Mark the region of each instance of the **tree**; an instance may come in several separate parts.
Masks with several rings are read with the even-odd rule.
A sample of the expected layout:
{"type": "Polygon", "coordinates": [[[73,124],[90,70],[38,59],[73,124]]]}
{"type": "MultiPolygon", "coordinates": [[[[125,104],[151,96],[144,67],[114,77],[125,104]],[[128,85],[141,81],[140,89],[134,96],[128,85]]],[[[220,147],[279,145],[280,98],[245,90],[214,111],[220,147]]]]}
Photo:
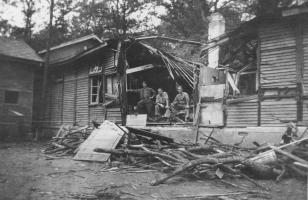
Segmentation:
{"type": "Polygon", "coordinates": [[[96,34],[100,37],[104,36],[107,37],[125,37],[129,35],[139,31],[143,28],[145,29],[145,22],[148,22],[149,19],[145,16],[138,18],[137,15],[145,11],[152,3],[151,1],[147,0],[142,1],[140,0],[107,0],[98,2],[94,0],[90,1],[84,0],[81,2],[79,2],[77,11],[78,15],[74,16],[72,22],[72,34],[78,34],[81,36],[92,33],[96,34]]]}
{"type": "Polygon", "coordinates": [[[23,3],[23,8],[22,13],[23,11],[24,17],[25,25],[23,33],[23,37],[25,40],[26,41],[30,41],[31,39],[32,34],[32,30],[34,26],[34,23],[32,18],[34,13],[36,12],[35,5],[35,0],[24,0],[20,1],[23,3]]]}

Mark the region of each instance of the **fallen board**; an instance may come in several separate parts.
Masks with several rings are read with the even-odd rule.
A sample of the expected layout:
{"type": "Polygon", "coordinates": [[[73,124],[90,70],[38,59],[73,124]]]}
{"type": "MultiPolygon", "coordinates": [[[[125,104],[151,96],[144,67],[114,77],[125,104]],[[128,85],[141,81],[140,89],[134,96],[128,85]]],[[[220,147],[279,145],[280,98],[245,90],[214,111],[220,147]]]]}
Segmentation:
{"type": "Polygon", "coordinates": [[[153,139],[155,139],[167,142],[168,143],[172,143],[174,142],[173,138],[170,138],[165,136],[159,135],[155,133],[145,130],[129,127],[127,126],[126,128],[131,132],[137,135],[139,135],[152,138],[153,139]]]}
{"type": "Polygon", "coordinates": [[[121,139],[123,137],[124,133],[118,126],[113,123],[109,121],[104,121],[104,122],[98,129],[94,129],[94,130],[85,142],[82,143],[77,153],[74,158],[74,160],[89,161],[97,161],[104,162],[108,160],[110,156],[110,154],[106,153],[98,153],[94,152],[95,147],[96,148],[103,148],[114,149],[117,145],[121,139]]]}

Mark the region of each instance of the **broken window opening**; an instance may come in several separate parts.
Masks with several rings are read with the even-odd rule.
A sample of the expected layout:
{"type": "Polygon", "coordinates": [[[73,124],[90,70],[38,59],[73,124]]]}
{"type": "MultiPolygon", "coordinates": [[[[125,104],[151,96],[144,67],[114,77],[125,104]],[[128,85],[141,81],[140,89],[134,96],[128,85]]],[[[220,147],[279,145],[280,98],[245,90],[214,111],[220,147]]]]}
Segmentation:
{"type": "Polygon", "coordinates": [[[102,95],[102,88],[101,90],[102,84],[102,78],[99,74],[99,76],[94,76],[90,78],[90,104],[92,105],[96,104],[101,103],[103,102],[102,95]]]}

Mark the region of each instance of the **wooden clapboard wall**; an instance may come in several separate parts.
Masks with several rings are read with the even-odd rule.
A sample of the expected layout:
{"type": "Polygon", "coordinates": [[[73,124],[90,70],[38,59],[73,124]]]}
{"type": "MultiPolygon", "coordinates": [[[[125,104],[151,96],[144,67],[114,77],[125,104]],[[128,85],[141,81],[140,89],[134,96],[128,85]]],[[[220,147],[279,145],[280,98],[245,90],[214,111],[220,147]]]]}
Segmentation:
{"type": "Polygon", "coordinates": [[[50,89],[51,95],[49,96],[50,100],[50,122],[52,126],[58,126],[62,124],[62,115],[63,103],[62,105],[63,99],[63,83],[62,81],[60,82],[55,82],[51,84],[50,89]]]}
{"type": "Polygon", "coordinates": [[[260,105],[260,126],[284,126],[287,121],[297,121],[297,103],[295,93],[296,95],[297,81],[297,46],[296,48],[297,40],[296,31],[297,21],[284,19],[279,21],[263,23],[259,26],[260,49],[260,84],[263,95],[260,105]],[[278,92],[284,88],[285,92],[278,92]]]}
{"type": "Polygon", "coordinates": [[[77,75],[76,88],[77,86],[76,94],[77,92],[76,99],[76,122],[80,125],[87,125],[89,122],[89,74],[88,76],[89,71],[88,67],[82,66],[77,68],[77,75]]]}
{"type": "Polygon", "coordinates": [[[241,102],[227,104],[227,111],[226,113],[227,117],[226,124],[228,127],[245,126],[257,126],[258,124],[258,103],[257,99],[252,99],[254,100],[249,100],[241,102]]]}
{"type": "MultiPolygon", "coordinates": [[[[303,51],[304,57],[303,78],[303,92],[305,96],[307,95],[308,97],[308,23],[303,23],[303,51]]],[[[307,119],[305,120],[308,121],[308,119],[307,117],[303,119],[307,119]]]]}
{"type": "Polygon", "coordinates": [[[75,119],[75,106],[76,100],[75,102],[76,92],[76,70],[71,66],[69,67],[67,67],[64,71],[64,78],[63,101],[63,108],[62,112],[63,118],[63,124],[73,124],[75,119]]]}
{"type": "Polygon", "coordinates": [[[285,98],[283,99],[267,99],[262,101],[261,104],[261,125],[264,126],[283,126],[286,122],[291,121],[296,121],[297,115],[297,106],[295,98],[285,98]]]}
{"type": "Polygon", "coordinates": [[[260,70],[261,76],[261,88],[286,87],[296,87],[296,39],[295,28],[294,24],[290,23],[282,22],[274,22],[270,23],[261,24],[259,30],[261,53],[261,65],[260,70]]]}

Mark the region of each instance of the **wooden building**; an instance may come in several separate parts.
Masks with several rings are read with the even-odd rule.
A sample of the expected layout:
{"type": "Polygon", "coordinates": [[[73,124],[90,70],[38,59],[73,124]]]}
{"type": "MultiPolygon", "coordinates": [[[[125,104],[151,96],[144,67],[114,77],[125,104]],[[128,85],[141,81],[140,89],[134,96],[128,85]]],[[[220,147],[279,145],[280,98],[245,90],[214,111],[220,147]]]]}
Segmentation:
{"type": "Polygon", "coordinates": [[[11,135],[18,136],[26,132],[31,132],[32,118],[34,87],[34,75],[42,65],[43,60],[36,54],[34,50],[23,41],[7,39],[8,38],[0,38],[0,128],[1,136],[6,136],[11,135]]]}
{"type": "MultiPolygon", "coordinates": [[[[39,115],[35,115],[34,126],[51,130],[58,127],[63,124],[71,125],[76,124],[81,126],[89,124],[93,120],[101,123],[105,118],[105,107],[101,98],[99,89],[102,81],[103,74],[107,77],[108,85],[105,92],[112,94],[116,93],[117,82],[115,66],[115,51],[106,47],[108,45],[93,34],[85,37],[70,41],[51,48],[50,55],[50,66],[48,79],[47,102],[46,101],[44,120],[40,119],[39,115]]],[[[45,50],[38,53],[44,57],[45,50]]],[[[38,80],[37,85],[39,87],[42,80],[38,80]]],[[[116,112],[114,117],[118,117],[119,113],[116,112]]]]}
{"type": "Polygon", "coordinates": [[[282,8],[280,15],[270,16],[261,16],[245,23],[236,30],[227,34],[212,42],[212,47],[219,44],[224,50],[224,55],[220,61],[222,67],[225,72],[231,74],[232,80],[231,81],[240,91],[239,95],[228,81],[227,85],[230,89],[226,98],[226,126],[233,127],[265,126],[269,127],[278,126],[285,126],[285,123],[292,122],[304,123],[308,121],[308,74],[308,21],[307,4],[297,6],[282,8]],[[241,45],[240,50],[234,50],[241,45]]]}
{"type": "MultiPolygon", "coordinates": [[[[94,35],[90,35],[51,48],[50,57],[50,66],[48,78],[47,102],[45,102],[45,115],[43,120],[38,118],[38,111],[34,121],[35,128],[41,128],[52,131],[57,129],[60,125],[65,124],[71,125],[76,124],[81,126],[90,124],[93,120],[100,123],[106,119],[119,123],[124,123],[127,114],[136,112],[135,107],[139,99],[139,94],[126,93],[126,89],[136,89],[141,88],[142,82],[146,80],[150,86],[156,89],[161,86],[167,90],[172,100],[176,94],[176,82],[183,83],[184,88],[192,92],[193,83],[187,84],[183,78],[177,75],[179,69],[170,69],[165,66],[167,61],[162,58],[169,60],[174,58],[172,56],[140,42],[129,40],[122,41],[117,39],[111,39],[102,41],[94,35]]],[[[187,67],[185,74],[186,79],[192,80],[194,75],[193,70],[195,65],[191,64],[185,64],[187,67]]],[[[42,79],[37,81],[36,86],[40,89],[42,79]]],[[[181,67],[179,63],[184,63],[180,60],[174,60],[178,67],[181,67]]],[[[39,54],[44,57],[45,51],[43,51],[39,54]]]]}
{"type": "MultiPolygon", "coordinates": [[[[137,99],[132,98],[126,90],[139,88],[142,80],[147,80],[154,89],[170,86],[168,90],[172,100],[175,95],[176,82],[186,86],[187,90],[193,98],[191,112],[195,123],[198,111],[201,113],[201,127],[225,127],[229,128],[250,127],[285,127],[286,123],[291,122],[305,123],[308,119],[308,76],[306,70],[308,70],[308,18],[306,7],[302,6],[282,9],[280,15],[258,17],[241,25],[238,29],[210,41],[205,45],[203,53],[219,45],[221,49],[218,69],[211,69],[200,63],[189,62],[160,50],[154,48],[138,40],[119,41],[114,39],[103,41],[92,35],[62,44],[51,49],[51,67],[49,75],[48,94],[48,101],[46,105],[45,119],[41,121],[37,120],[36,127],[57,128],[63,124],[69,124],[88,125],[93,120],[100,122],[106,119],[125,123],[126,114],[133,113],[137,99]],[[199,111],[197,101],[201,102],[199,111]]],[[[193,122],[179,125],[167,123],[163,126],[192,126],[193,122]]],[[[40,52],[43,57],[44,52],[40,52]]],[[[148,125],[158,125],[149,123],[148,125]]]]}

